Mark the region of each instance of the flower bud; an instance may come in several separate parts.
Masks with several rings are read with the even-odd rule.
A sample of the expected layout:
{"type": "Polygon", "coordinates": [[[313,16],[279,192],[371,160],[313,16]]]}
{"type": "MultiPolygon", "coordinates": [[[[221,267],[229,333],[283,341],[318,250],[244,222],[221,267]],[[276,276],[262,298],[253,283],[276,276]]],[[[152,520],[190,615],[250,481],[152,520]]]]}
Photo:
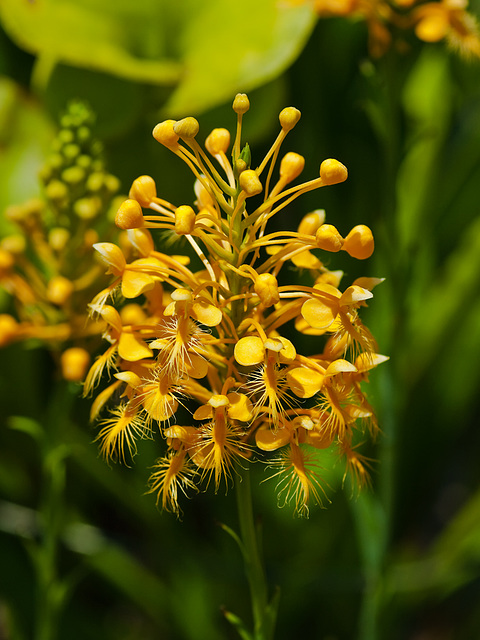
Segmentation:
{"type": "Polygon", "coordinates": [[[97,216],[100,212],[102,207],[102,203],[101,199],[97,196],[92,196],[94,197],[82,198],[75,202],[73,208],[75,213],[80,219],[85,220],[91,220],[97,216]]]}
{"type": "Polygon", "coordinates": [[[19,326],[17,322],[14,317],[8,314],[0,314],[0,347],[4,346],[11,342],[17,334],[19,326]]]}
{"type": "Polygon", "coordinates": [[[280,176],[286,179],[290,182],[300,175],[303,170],[305,164],[305,160],[303,156],[294,152],[288,152],[283,158],[280,165],[280,176]]]}
{"type": "Polygon", "coordinates": [[[181,205],[176,209],[175,214],[175,232],[179,235],[187,235],[192,233],[195,226],[196,216],[195,212],[191,206],[185,205],[181,205]]]}
{"type": "Polygon", "coordinates": [[[342,248],[344,241],[342,237],[334,225],[327,224],[323,224],[316,230],[316,244],[321,249],[332,252],[338,252],[342,248]]]}
{"type": "Polygon", "coordinates": [[[294,107],[286,107],[280,112],[279,117],[280,124],[284,132],[288,132],[293,129],[299,120],[301,116],[301,112],[294,107]]]}
{"type": "Polygon", "coordinates": [[[250,107],[250,103],[247,94],[238,93],[235,97],[233,104],[233,110],[238,114],[243,114],[248,111],[250,107]]]}
{"type": "Polygon", "coordinates": [[[356,225],[349,233],[346,237],[344,243],[343,248],[349,255],[360,260],[369,258],[372,254],[374,250],[374,241],[373,234],[367,225],[356,225]]]}
{"type": "Polygon", "coordinates": [[[263,187],[255,171],[247,169],[240,174],[239,181],[241,188],[245,191],[247,198],[258,194],[262,191],[263,187]]]}
{"type": "Polygon", "coordinates": [[[156,198],[157,195],[155,181],[149,175],[143,175],[134,180],[129,192],[129,198],[135,200],[143,207],[148,207],[152,201],[156,198]]]}
{"type": "Polygon", "coordinates": [[[230,144],[230,133],[227,129],[221,128],[215,128],[209,135],[205,141],[205,146],[208,151],[214,156],[222,152],[224,153],[227,151],[230,144]]]}
{"type": "Polygon", "coordinates": [[[347,168],[341,163],[334,159],[328,159],[323,161],[320,167],[320,176],[324,185],[330,185],[340,183],[346,180],[348,176],[347,168]]]}
{"type": "Polygon", "coordinates": [[[64,351],[61,356],[61,367],[63,378],[69,381],[75,382],[79,382],[83,380],[90,362],[90,355],[85,349],[78,347],[73,347],[64,351]]]}
{"type": "Polygon", "coordinates": [[[193,139],[198,134],[199,128],[199,123],[195,118],[191,117],[187,117],[177,122],[172,126],[174,131],[180,138],[185,139],[193,139]]]}
{"type": "Polygon", "coordinates": [[[58,306],[61,306],[68,302],[74,290],[74,286],[72,282],[63,276],[60,275],[52,277],[48,283],[46,294],[47,299],[52,303],[58,306]]]}
{"type": "Polygon", "coordinates": [[[140,228],[144,226],[143,210],[137,200],[131,199],[126,199],[120,206],[115,217],[115,225],[121,229],[125,229],[140,228]]]}
{"type": "Polygon", "coordinates": [[[157,124],[153,130],[152,135],[158,142],[162,144],[168,148],[175,149],[178,145],[179,136],[175,132],[173,127],[176,123],[176,120],[167,120],[163,122],[158,124],[157,124]]]}
{"type": "Polygon", "coordinates": [[[254,289],[256,293],[259,297],[262,304],[266,307],[279,303],[278,282],[275,276],[269,273],[265,273],[258,276],[259,277],[255,280],[254,289]]]}
{"type": "Polygon", "coordinates": [[[60,252],[64,250],[70,238],[70,233],[67,229],[60,227],[55,227],[50,230],[48,236],[48,242],[50,247],[55,251],[60,252]]]}

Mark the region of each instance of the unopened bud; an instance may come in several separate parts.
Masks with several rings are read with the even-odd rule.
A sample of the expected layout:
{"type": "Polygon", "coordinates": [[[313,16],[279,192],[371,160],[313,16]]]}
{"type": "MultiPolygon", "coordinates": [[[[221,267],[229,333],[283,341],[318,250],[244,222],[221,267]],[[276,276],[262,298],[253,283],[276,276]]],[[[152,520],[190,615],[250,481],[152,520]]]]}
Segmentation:
{"type": "Polygon", "coordinates": [[[323,161],[320,167],[320,175],[322,182],[326,185],[330,185],[340,183],[346,180],[348,176],[348,172],[346,167],[341,163],[334,159],[328,159],[323,161]]]}
{"type": "Polygon", "coordinates": [[[139,228],[144,226],[143,210],[137,200],[127,199],[120,206],[115,217],[115,225],[121,229],[126,229],[139,228]]]}
{"type": "Polygon", "coordinates": [[[279,117],[280,124],[283,131],[287,132],[293,129],[299,120],[301,116],[301,112],[294,107],[286,107],[280,112],[279,117]]]}
{"type": "Polygon", "coordinates": [[[342,237],[334,225],[327,224],[323,224],[316,230],[316,240],[317,246],[321,249],[332,252],[338,252],[342,248],[344,241],[342,237]]]}
{"type": "Polygon", "coordinates": [[[85,349],[78,347],[73,347],[64,351],[61,356],[61,367],[63,378],[69,381],[75,382],[79,382],[83,380],[90,362],[90,355],[85,349]]]}
{"type": "Polygon", "coordinates": [[[279,302],[278,282],[275,276],[269,273],[265,273],[258,276],[254,284],[254,289],[256,293],[265,307],[271,306],[279,302]]]}
{"type": "Polygon", "coordinates": [[[129,192],[129,198],[135,200],[143,207],[148,207],[152,201],[156,198],[157,195],[155,182],[151,176],[144,175],[139,177],[133,182],[129,192]]]}
{"type": "Polygon", "coordinates": [[[255,171],[247,169],[240,174],[239,181],[241,188],[245,191],[247,198],[258,194],[262,191],[263,187],[255,171]]]}
{"type": "Polygon", "coordinates": [[[173,126],[174,131],[180,138],[185,139],[193,139],[198,133],[199,129],[199,125],[198,121],[194,118],[190,116],[176,122],[173,126]]]}
{"type": "Polygon", "coordinates": [[[238,93],[235,97],[233,103],[233,110],[238,114],[243,114],[248,111],[250,107],[250,103],[247,94],[238,93]]]}
{"type": "Polygon", "coordinates": [[[361,260],[369,258],[373,254],[374,248],[374,240],[373,235],[369,227],[365,225],[356,225],[349,233],[346,237],[344,243],[343,248],[347,253],[353,257],[361,260]]]}
{"type": "Polygon", "coordinates": [[[152,133],[153,137],[160,143],[169,148],[176,148],[178,144],[179,136],[175,132],[173,128],[177,121],[171,119],[160,123],[155,126],[152,133]]]}
{"type": "Polygon", "coordinates": [[[74,286],[71,281],[63,276],[59,275],[53,277],[48,283],[46,295],[48,300],[53,304],[59,306],[63,306],[70,298],[74,290],[74,286]]]}
{"type": "Polygon", "coordinates": [[[188,235],[192,233],[195,226],[196,216],[195,212],[191,206],[185,205],[181,205],[176,209],[175,214],[175,232],[179,235],[188,235]]]}
{"type": "Polygon", "coordinates": [[[303,170],[305,164],[305,160],[303,156],[294,152],[288,152],[283,158],[280,165],[280,176],[286,179],[290,182],[300,175],[303,170]]]}
{"type": "Polygon", "coordinates": [[[208,151],[214,156],[222,152],[224,153],[227,151],[230,144],[230,133],[227,129],[221,128],[215,128],[209,135],[205,141],[205,146],[208,151]]]}
{"type": "Polygon", "coordinates": [[[48,237],[48,241],[50,246],[53,250],[58,252],[63,251],[67,244],[70,238],[70,233],[67,229],[60,227],[55,227],[50,230],[48,237]]]}

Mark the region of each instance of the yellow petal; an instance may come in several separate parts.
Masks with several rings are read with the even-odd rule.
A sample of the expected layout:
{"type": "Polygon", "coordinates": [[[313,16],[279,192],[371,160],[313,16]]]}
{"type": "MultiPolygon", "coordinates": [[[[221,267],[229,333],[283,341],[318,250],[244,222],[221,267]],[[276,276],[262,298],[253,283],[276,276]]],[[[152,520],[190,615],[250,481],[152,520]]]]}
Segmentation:
{"type": "Polygon", "coordinates": [[[356,367],[351,363],[346,360],[342,359],[337,359],[328,366],[324,376],[328,377],[336,375],[340,373],[348,373],[357,371],[356,367]]]}
{"type": "Polygon", "coordinates": [[[313,298],[306,301],[302,306],[301,313],[303,317],[312,328],[319,329],[327,329],[333,322],[337,314],[337,309],[336,305],[329,305],[315,298],[313,298]]]}
{"type": "Polygon", "coordinates": [[[192,306],[192,311],[191,315],[200,322],[205,325],[211,327],[217,326],[222,320],[222,311],[217,307],[205,300],[200,298],[201,299],[196,299],[192,306]]]}
{"type": "Polygon", "coordinates": [[[128,361],[137,361],[142,359],[151,357],[153,353],[146,343],[132,333],[123,331],[119,339],[118,352],[120,357],[128,361]]]}
{"type": "Polygon", "coordinates": [[[291,258],[292,263],[299,268],[310,269],[320,269],[322,266],[322,262],[313,254],[308,250],[306,250],[298,254],[297,254],[291,258]]]}
{"type": "Polygon", "coordinates": [[[193,415],[194,420],[198,420],[202,421],[204,420],[211,419],[213,416],[213,412],[214,410],[212,406],[208,404],[206,404],[201,406],[197,409],[193,415]]]}
{"type": "Polygon", "coordinates": [[[116,275],[121,275],[126,265],[126,261],[123,253],[119,247],[112,243],[105,242],[107,243],[97,243],[93,244],[94,249],[99,253],[102,260],[109,268],[107,272],[116,275]]]}
{"type": "Polygon", "coordinates": [[[147,274],[139,272],[126,270],[123,276],[121,288],[123,297],[130,299],[135,298],[154,287],[155,283],[155,279],[151,276],[147,274]]]}
{"type": "Polygon", "coordinates": [[[255,432],[256,446],[265,451],[274,451],[289,443],[291,438],[291,431],[287,428],[282,426],[275,431],[268,426],[263,426],[255,432]]]}
{"type": "Polygon", "coordinates": [[[247,422],[251,420],[253,416],[253,405],[249,398],[244,394],[240,394],[236,392],[232,392],[227,395],[227,397],[230,403],[228,410],[228,414],[230,418],[242,421],[243,422],[247,422]]]}
{"type": "Polygon", "coordinates": [[[241,365],[248,366],[258,364],[262,362],[264,358],[265,352],[263,341],[258,336],[249,336],[240,339],[235,346],[234,355],[237,362],[241,365]]]}
{"type": "Polygon", "coordinates": [[[296,350],[292,342],[286,338],[279,336],[278,339],[283,344],[282,348],[279,353],[279,361],[284,364],[292,362],[296,357],[296,350]]]}
{"type": "Polygon", "coordinates": [[[389,360],[389,357],[380,354],[372,353],[361,353],[355,360],[355,366],[359,372],[367,371],[375,367],[380,364],[389,360]]]}
{"type": "Polygon", "coordinates": [[[208,372],[208,361],[201,356],[194,354],[189,354],[189,357],[185,360],[186,367],[186,371],[189,376],[196,379],[200,379],[206,376],[208,372]]]}
{"type": "Polygon", "coordinates": [[[304,367],[299,367],[289,370],[286,376],[289,387],[299,398],[309,398],[316,394],[320,390],[323,383],[324,377],[320,372],[304,367]]]}
{"type": "Polygon", "coordinates": [[[341,297],[340,302],[340,306],[346,306],[355,305],[365,300],[371,299],[374,295],[367,289],[365,289],[357,285],[353,285],[348,287],[341,297]]]}

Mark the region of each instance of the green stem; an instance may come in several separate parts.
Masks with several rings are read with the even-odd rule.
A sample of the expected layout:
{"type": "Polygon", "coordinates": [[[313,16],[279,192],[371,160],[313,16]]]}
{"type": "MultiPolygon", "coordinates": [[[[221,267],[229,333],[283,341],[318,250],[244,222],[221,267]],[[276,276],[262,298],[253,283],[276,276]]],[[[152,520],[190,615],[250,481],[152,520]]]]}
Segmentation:
{"type": "Polygon", "coordinates": [[[268,595],[268,590],[258,532],[254,519],[252,504],[250,473],[249,469],[239,469],[240,478],[236,483],[237,502],[241,537],[243,548],[244,563],[250,589],[254,629],[253,639],[258,640],[273,640],[276,614],[276,607],[274,603],[269,604],[268,595]]]}

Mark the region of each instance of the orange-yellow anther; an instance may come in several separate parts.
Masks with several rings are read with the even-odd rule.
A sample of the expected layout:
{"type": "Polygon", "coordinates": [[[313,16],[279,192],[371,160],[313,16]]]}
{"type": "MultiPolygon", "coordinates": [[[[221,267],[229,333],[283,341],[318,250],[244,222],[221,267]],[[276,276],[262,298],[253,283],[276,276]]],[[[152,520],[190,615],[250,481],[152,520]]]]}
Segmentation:
{"type": "Polygon", "coordinates": [[[153,130],[152,135],[158,142],[171,149],[175,149],[178,145],[179,136],[174,131],[175,120],[167,120],[158,124],[157,124],[153,130]]]}
{"type": "Polygon", "coordinates": [[[174,131],[180,138],[185,139],[193,139],[198,134],[199,128],[199,124],[197,120],[190,116],[176,122],[173,126],[174,131]]]}
{"type": "Polygon", "coordinates": [[[230,133],[227,129],[221,128],[216,128],[208,136],[205,141],[205,146],[208,151],[214,156],[222,152],[224,153],[228,150],[230,143],[230,133]]]}
{"type": "Polygon", "coordinates": [[[179,235],[187,235],[192,233],[195,226],[196,216],[195,212],[191,206],[185,205],[181,205],[176,209],[175,214],[175,232],[179,235]]]}
{"type": "Polygon", "coordinates": [[[341,163],[334,159],[325,159],[320,166],[320,176],[324,185],[330,185],[340,183],[346,180],[348,176],[347,168],[341,163]]]}
{"type": "Polygon", "coordinates": [[[323,224],[316,230],[316,244],[321,249],[332,252],[337,252],[342,249],[344,242],[342,237],[334,225],[327,224],[323,224]]]}
{"type": "Polygon", "coordinates": [[[63,378],[69,381],[76,382],[82,381],[85,377],[90,361],[90,354],[85,349],[78,347],[73,347],[64,351],[61,356],[61,367],[63,378]]]}
{"type": "Polygon", "coordinates": [[[298,177],[303,170],[305,163],[304,157],[297,153],[293,152],[288,152],[283,158],[280,165],[280,176],[289,182],[293,181],[297,177],[298,177]]]}
{"type": "Polygon", "coordinates": [[[373,235],[369,227],[365,225],[356,225],[349,233],[346,237],[344,242],[343,249],[349,253],[353,257],[359,259],[366,259],[370,257],[374,250],[374,240],[373,235]]]}
{"type": "Polygon", "coordinates": [[[302,235],[314,235],[320,226],[324,223],[325,219],[325,210],[319,209],[304,216],[298,228],[298,233],[302,235]]]}
{"type": "Polygon", "coordinates": [[[156,198],[156,184],[152,177],[144,175],[139,177],[133,182],[129,192],[129,198],[135,200],[143,207],[148,207],[152,201],[156,198]]]}
{"type": "Polygon", "coordinates": [[[287,132],[293,129],[298,122],[301,116],[301,112],[294,107],[286,107],[280,112],[279,117],[280,124],[284,132],[287,132]]]}
{"type": "Polygon", "coordinates": [[[54,304],[60,306],[65,304],[70,298],[74,290],[74,286],[72,282],[66,278],[60,275],[53,277],[48,283],[46,295],[48,300],[54,304]]]}
{"type": "Polygon", "coordinates": [[[254,289],[256,293],[265,307],[268,307],[278,303],[280,299],[278,289],[278,282],[275,276],[269,273],[264,273],[257,277],[254,284],[254,289]]]}
{"type": "Polygon", "coordinates": [[[138,201],[133,199],[126,199],[120,206],[116,214],[115,221],[116,226],[122,229],[126,229],[139,228],[144,226],[143,211],[138,201]]]}
{"type": "Polygon", "coordinates": [[[250,107],[250,103],[248,98],[246,94],[238,93],[233,102],[233,110],[238,114],[243,114],[248,111],[250,107]]]}
{"type": "Polygon", "coordinates": [[[240,174],[239,178],[239,182],[241,187],[248,197],[260,194],[263,188],[261,183],[255,171],[247,169],[240,174]]]}

